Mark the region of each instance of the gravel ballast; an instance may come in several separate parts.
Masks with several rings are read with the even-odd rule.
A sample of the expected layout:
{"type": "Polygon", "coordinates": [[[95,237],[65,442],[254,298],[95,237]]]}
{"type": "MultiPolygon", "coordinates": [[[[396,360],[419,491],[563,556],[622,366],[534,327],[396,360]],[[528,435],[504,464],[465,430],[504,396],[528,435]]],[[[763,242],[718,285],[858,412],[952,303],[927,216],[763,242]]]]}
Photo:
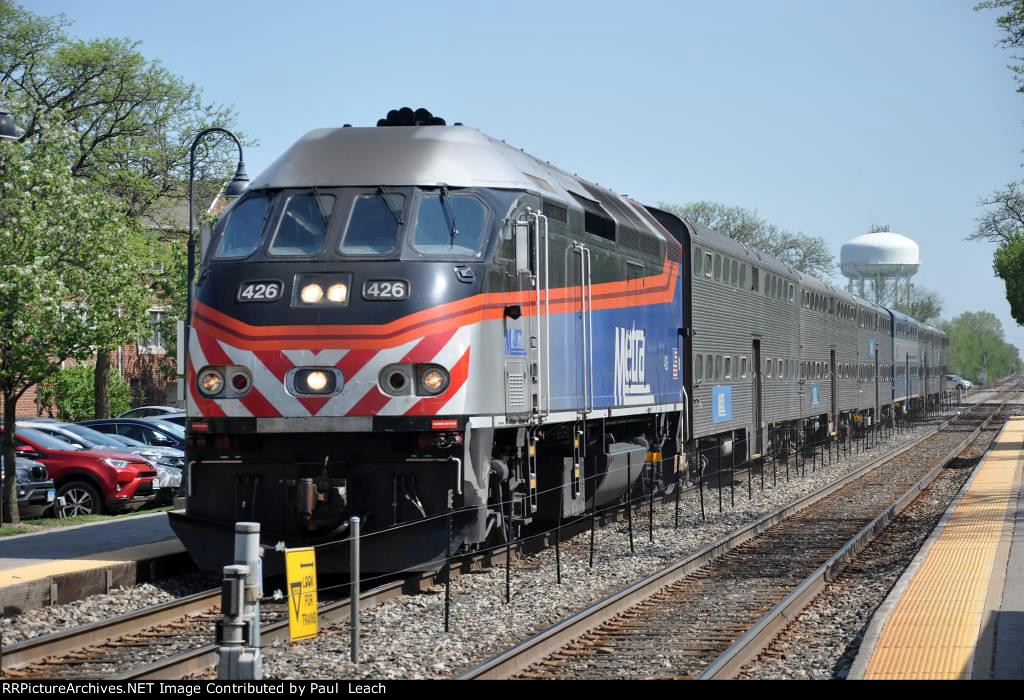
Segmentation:
{"type": "MultiPolygon", "coordinates": [[[[347,677],[352,678],[448,678],[530,636],[574,612],[671,563],[696,552],[709,543],[803,495],[816,490],[883,454],[882,450],[874,449],[814,470],[808,462],[805,477],[791,470],[788,483],[782,464],[774,487],[771,467],[766,470],[765,489],[761,491],[759,474],[753,480],[753,499],[748,498],[746,479],[735,484],[735,507],[730,507],[730,488],[723,489],[724,512],[718,513],[718,490],[705,485],[706,521],[702,521],[696,492],[685,493],[681,500],[679,529],[674,529],[674,510],[671,501],[657,507],[654,519],[654,543],[649,543],[646,511],[634,515],[635,554],[630,555],[627,524],[619,523],[596,532],[594,568],[589,568],[589,532],[562,543],[562,585],[556,583],[555,552],[551,549],[512,562],[512,604],[505,604],[505,571],[503,566],[460,576],[451,583],[451,632],[443,632],[443,588],[426,594],[404,596],[364,611],[361,617],[362,662],[356,666],[349,661],[349,635],[347,622],[324,628],[317,638],[293,644],[277,642],[264,650],[264,671],[267,678],[347,677]]],[[[885,449],[889,451],[933,429],[935,420],[896,437],[885,449]]]]}
{"type": "Polygon", "coordinates": [[[865,630],[877,608],[885,599],[970,476],[1001,427],[1001,423],[983,431],[963,456],[950,463],[929,487],[857,556],[797,617],[755,662],[744,667],[738,677],[747,679],[845,679],[860,647],[865,630]]]}

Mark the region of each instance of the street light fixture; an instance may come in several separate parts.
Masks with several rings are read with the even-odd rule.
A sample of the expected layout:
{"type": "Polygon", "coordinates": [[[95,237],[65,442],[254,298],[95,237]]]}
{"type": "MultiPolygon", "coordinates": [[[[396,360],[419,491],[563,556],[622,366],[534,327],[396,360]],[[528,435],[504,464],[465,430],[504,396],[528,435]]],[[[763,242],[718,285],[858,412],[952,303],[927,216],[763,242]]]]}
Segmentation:
{"type": "Polygon", "coordinates": [[[0,103],[0,140],[16,140],[19,138],[12,115],[8,109],[4,104],[0,103]]]}
{"type": "Polygon", "coordinates": [[[237,137],[228,130],[218,127],[212,127],[199,132],[194,139],[190,148],[189,181],[189,228],[187,248],[187,314],[185,327],[184,350],[187,365],[189,337],[190,338],[193,299],[193,282],[195,275],[195,248],[194,223],[194,186],[196,150],[200,142],[207,136],[214,133],[222,134],[232,139],[237,146],[239,156],[235,174],[223,192],[225,199],[234,199],[242,195],[248,186],[249,180],[245,168],[242,147],[237,137]]]}

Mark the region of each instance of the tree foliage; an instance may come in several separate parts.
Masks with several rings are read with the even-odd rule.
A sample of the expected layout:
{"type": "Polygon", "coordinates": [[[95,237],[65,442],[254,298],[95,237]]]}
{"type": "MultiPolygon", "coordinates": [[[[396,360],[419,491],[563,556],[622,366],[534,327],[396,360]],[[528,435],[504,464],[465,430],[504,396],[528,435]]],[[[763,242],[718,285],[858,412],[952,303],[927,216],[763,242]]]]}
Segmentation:
{"type": "Polygon", "coordinates": [[[659,207],[681,217],[689,219],[779,259],[799,271],[828,280],[834,267],[834,260],[826,242],[823,238],[785,230],[761,218],[756,212],[740,207],[705,201],[680,206],[661,202],[659,207]]]}
{"type": "MultiPolygon", "coordinates": [[[[1019,325],[1024,325],[1024,182],[1011,182],[1004,188],[981,200],[979,204],[989,209],[978,218],[975,231],[966,239],[992,242],[998,246],[994,256],[993,267],[996,275],[1004,281],[1006,297],[1010,304],[1012,317],[1019,325]]],[[[1024,0],[987,0],[975,6],[976,10],[996,9],[1004,12],[996,18],[997,25],[1003,30],[1003,36],[999,43],[1003,48],[1018,49],[1024,46],[1024,0]]],[[[1024,57],[1015,54],[1009,67],[1018,83],[1017,91],[1024,94],[1024,57]]]]}
{"type": "MultiPolygon", "coordinates": [[[[147,289],[139,283],[141,266],[124,242],[140,235],[133,221],[124,216],[112,199],[92,190],[84,179],[73,177],[66,156],[76,134],[61,126],[56,113],[45,122],[44,135],[36,141],[0,143],[0,395],[3,399],[5,425],[14,423],[16,401],[28,388],[55,373],[65,359],[84,360],[98,348],[116,346],[138,335],[147,303],[147,289]]],[[[7,431],[0,442],[8,469],[5,509],[16,519],[13,443],[7,431]]]]}
{"type": "MultiPolygon", "coordinates": [[[[186,290],[183,274],[168,278],[175,284],[159,284],[166,261],[184,256],[185,237],[176,224],[173,204],[186,199],[191,140],[201,130],[214,125],[236,130],[233,109],[204,101],[199,88],[168,71],[160,62],[147,59],[138,49],[138,43],[122,38],[75,39],[66,32],[70,24],[64,16],[47,17],[36,15],[7,0],[0,1],[0,92],[20,106],[13,111],[23,142],[34,143],[44,138],[48,115],[59,112],[75,136],[66,145],[71,174],[88,182],[92,190],[112,196],[124,214],[145,224],[150,233],[147,245],[138,251],[147,265],[139,284],[151,283],[165,306],[173,307],[178,318],[184,317],[186,290]]],[[[204,185],[223,182],[233,170],[237,155],[234,144],[221,135],[210,135],[197,151],[197,209],[204,210],[204,185]]],[[[109,370],[109,355],[100,353],[97,363],[97,413],[108,413],[101,379],[109,370]]]]}
{"type": "Polygon", "coordinates": [[[1019,235],[1000,246],[995,253],[994,264],[995,273],[1004,280],[1007,299],[1010,305],[1011,315],[1018,324],[1024,325],[1024,235],[1019,235]]]}
{"type": "MultiPolygon", "coordinates": [[[[1004,48],[1011,49],[1018,49],[1024,46],[1024,0],[987,0],[976,5],[975,10],[995,9],[1005,11],[996,19],[996,23],[1003,31],[1003,37],[998,44],[1004,48]]],[[[1024,57],[1014,55],[1009,66],[1019,84],[1018,91],[1024,93],[1024,57]]]]}
{"type": "MultiPolygon", "coordinates": [[[[172,74],[158,61],[148,60],[138,49],[138,43],[122,38],[76,39],[65,33],[70,24],[63,16],[45,17],[35,15],[7,0],[0,0],[0,86],[25,107],[15,114],[23,142],[41,139],[48,115],[58,110],[77,137],[68,144],[71,172],[92,182],[95,188],[115,197],[128,216],[158,215],[167,198],[183,199],[187,194],[189,148],[194,135],[210,125],[234,128],[235,116],[231,108],[205,102],[198,87],[172,74]]],[[[198,164],[198,179],[223,179],[232,172],[236,156],[234,145],[224,137],[212,137],[204,143],[208,150],[198,164]]]]}
{"type": "MultiPolygon", "coordinates": [[[[40,404],[49,416],[59,420],[75,422],[93,417],[94,398],[94,384],[93,367],[85,365],[72,365],[62,369],[54,375],[43,381],[39,388],[39,398],[40,404]]],[[[111,373],[107,389],[112,414],[116,415],[131,409],[132,398],[129,386],[119,374],[111,373]]]]}
{"type": "Polygon", "coordinates": [[[1020,364],[1019,349],[1005,341],[1002,325],[997,317],[989,311],[966,312],[939,326],[949,336],[948,365],[950,371],[973,381],[979,381],[979,373],[986,372],[990,383],[1009,374],[1020,364]]]}

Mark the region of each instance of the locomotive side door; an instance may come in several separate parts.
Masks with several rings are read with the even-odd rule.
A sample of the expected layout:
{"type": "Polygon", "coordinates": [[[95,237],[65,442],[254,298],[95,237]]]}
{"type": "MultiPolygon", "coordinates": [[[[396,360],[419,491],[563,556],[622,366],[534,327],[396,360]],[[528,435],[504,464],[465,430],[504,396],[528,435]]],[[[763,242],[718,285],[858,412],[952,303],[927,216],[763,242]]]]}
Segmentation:
{"type": "Polygon", "coordinates": [[[531,414],[547,413],[547,366],[545,352],[547,341],[545,333],[546,290],[544,286],[546,267],[546,218],[524,205],[511,219],[504,248],[509,262],[508,288],[509,298],[503,313],[505,414],[509,422],[526,422],[531,414]]]}

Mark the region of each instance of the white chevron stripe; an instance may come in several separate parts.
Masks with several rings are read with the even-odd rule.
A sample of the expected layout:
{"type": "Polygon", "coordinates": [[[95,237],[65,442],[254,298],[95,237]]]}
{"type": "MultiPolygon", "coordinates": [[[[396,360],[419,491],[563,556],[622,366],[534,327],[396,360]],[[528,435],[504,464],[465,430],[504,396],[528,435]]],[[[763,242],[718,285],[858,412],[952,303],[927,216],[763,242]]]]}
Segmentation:
{"type": "Polygon", "coordinates": [[[465,413],[465,404],[468,393],[469,381],[467,377],[467,380],[445,405],[438,411],[436,415],[444,415],[461,414],[465,413]]]}
{"type": "Polygon", "coordinates": [[[397,347],[381,350],[351,378],[346,377],[342,393],[334,397],[322,408],[318,415],[331,416],[345,415],[352,407],[377,385],[378,376],[384,366],[397,362],[420,341],[417,339],[397,347]]]}
{"type": "MultiPolygon", "coordinates": [[[[461,327],[453,336],[430,361],[440,365],[450,370],[462,356],[469,345],[470,327],[461,327]]],[[[394,398],[378,412],[378,415],[403,415],[425,397],[412,396],[410,397],[398,397],[394,398]]]]}
{"type": "Polygon", "coordinates": [[[346,349],[327,349],[316,352],[310,350],[298,349],[284,350],[282,352],[292,363],[295,367],[310,366],[334,366],[350,351],[346,349]]]}
{"type": "MultiPolygon", "coordinates": [[[[207,364],[204,353],[202,351],[194,328],[189,334],[189,360],[191,367],[196,373],[207,364]]],[[[188,375],[186,372],[186,411],[188,416],[193,417],[201,417],[201,414],[195,401],[193,392],[198,391],[189,381],[188,375]]]]}
{"type": "Polygon", "coordinates": [[[278,412],[284,417],[305,417],[310,415],[306,409],[295,397],[288,394],[283,384],[258,358],[254,353],[236,348],[219,341],[217,341],[233,363],[248,367],[253,374],[253,385],[278,412]]]}

